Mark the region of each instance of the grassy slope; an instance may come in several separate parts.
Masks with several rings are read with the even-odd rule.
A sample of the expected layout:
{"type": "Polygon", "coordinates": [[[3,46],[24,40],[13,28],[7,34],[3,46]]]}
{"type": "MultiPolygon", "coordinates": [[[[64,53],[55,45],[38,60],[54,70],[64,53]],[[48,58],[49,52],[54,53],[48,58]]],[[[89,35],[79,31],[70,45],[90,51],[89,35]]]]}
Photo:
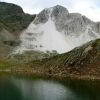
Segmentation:
{"type": "Polygon", "coordinates": [[[17,31],[17,33],[21,31],[26,28],[35,17],[35,15],[31,15],[27,14],[24,13],[21,7],[14,4],[2,2],[0,2],[0,25],[1,27],[6,29],[10,31],[11,32],[16,33],[17,31]]]}
{"type": "Polygon", "coordinates": [[[9,59],[1,60],[0,61],[0,68],[6,69],[12,68],[13,71],[20,71],[25,74],[26,73],[32,74],[45,75],[55,76],[64,77],[71,76],[69,77],[84,78],[100,78],[100,39],[96,39],[98,40],[92,41],[80,47],[76,48],[69,52],[68,53],[60,54],[56,56],[49,58],[42,59],[33,61],[30,61],[26,63],[20,64],[17,60],[17,62],[13,59],[7,60],[9,59]],[[6,67],[2,67],[2,65],[4,66],[6,67]]]}
{"type": "Polygon", "coordinates": [[[9,55],[15,46],[18,46],[20,42],[19,39],[19,37],[18,37],[21,32],[22,31],[34,20],[35,16],[36,15],[31,15],[24,13],[21,7],[17,5],[10,3],[0,2],[0,57],[5,57],[9,55]]]}

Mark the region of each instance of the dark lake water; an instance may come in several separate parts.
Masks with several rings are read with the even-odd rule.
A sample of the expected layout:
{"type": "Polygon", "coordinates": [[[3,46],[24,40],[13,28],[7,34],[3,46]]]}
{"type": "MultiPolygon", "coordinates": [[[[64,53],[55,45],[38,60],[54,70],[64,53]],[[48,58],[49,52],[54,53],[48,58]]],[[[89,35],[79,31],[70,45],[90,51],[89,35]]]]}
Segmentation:
{"type": "Polygon", "coordinates": [[[70,80],[62,81],[57,81],[45,79],[27,78],[20,78],[12,76],[8,77],[9,76],[0,76],[0,100],[100,100],[100,82],[94,81],[95,82],[89,81],[74,81],[70,80]]]}

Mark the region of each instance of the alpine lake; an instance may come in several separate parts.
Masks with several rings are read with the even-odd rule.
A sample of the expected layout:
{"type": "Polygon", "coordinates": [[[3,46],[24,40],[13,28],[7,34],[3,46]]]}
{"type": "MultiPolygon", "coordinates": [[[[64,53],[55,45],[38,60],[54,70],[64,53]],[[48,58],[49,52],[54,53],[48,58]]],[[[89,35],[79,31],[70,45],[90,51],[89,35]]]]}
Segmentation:
{"type": "Polygon", "coordinates": [[[69,79],[63,80],[56,80],[48,78],[29,77],[21,77],[13,75],[1,75],[0,73],[0,100],[100,100],[100,81],[93,81],[73,80],[69,79]]]}

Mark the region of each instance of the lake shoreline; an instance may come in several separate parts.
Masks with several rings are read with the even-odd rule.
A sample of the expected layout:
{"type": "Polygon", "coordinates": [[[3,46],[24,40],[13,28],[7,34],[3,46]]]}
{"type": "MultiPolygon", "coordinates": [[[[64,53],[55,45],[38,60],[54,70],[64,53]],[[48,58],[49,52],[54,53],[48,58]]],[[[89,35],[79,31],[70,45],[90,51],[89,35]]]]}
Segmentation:
{"type": "Polygon", "coordinates": [[[36,76],[41,78],[46,77],[44,78],[55,79],[61,80],[65,79],[78,80],[87,80],[85,81],[89,80],[93,81],[97,80],[100,81],[100,77],[94,76],[90,75],[92,76],[88,75],[78,75],[72,74],[74,75],[70,74],[65,74],[67,75],[58,73],[54,74],[46,72],[45,73],[41,71],[31,70],[32,69],[28,70],[23,70],[15,69],[17,70],[13,69],[5,69],[7,70],[4,69],[2,70],[0,70],[0,73],[7,73],[11,75],[15,75],[18,76],[16,75],[25,76],[29,76],[33,77],[36,76]]]}

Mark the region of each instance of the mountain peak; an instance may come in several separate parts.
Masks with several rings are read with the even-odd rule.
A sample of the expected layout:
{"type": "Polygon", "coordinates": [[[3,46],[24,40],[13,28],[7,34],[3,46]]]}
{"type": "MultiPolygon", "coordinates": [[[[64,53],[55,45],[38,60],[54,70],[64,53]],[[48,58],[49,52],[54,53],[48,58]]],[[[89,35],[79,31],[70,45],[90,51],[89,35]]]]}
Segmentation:
{"type": "Polygon", "coordinates": [[[59,16],[58,17],[62,15],[68,14],[69,13],[67,9],[65,7],[58,5],[57,5],[53,7],[52,14],[54,17],[55,17],[59,16]]]}
{"type": "Polygon", "coordinates": [[[37,16],[35,21],[33,22],[36,24],[43,23],[47,22],[50,17],[56,19],[61,18],[61,16],[65,16],[65,17],[69,14],[68,10],[64,7],[59,5],[56,5],[56,6],[48,8],[45,9],[40,12],[37,16]]]}
{"type": "Polygon", "coordinates": [[[52,6],[53,10],[63,11],[67,11],[68,14],[68,12],[67,8],[60,5],[57,5],[53,7],[52,6]]]}

